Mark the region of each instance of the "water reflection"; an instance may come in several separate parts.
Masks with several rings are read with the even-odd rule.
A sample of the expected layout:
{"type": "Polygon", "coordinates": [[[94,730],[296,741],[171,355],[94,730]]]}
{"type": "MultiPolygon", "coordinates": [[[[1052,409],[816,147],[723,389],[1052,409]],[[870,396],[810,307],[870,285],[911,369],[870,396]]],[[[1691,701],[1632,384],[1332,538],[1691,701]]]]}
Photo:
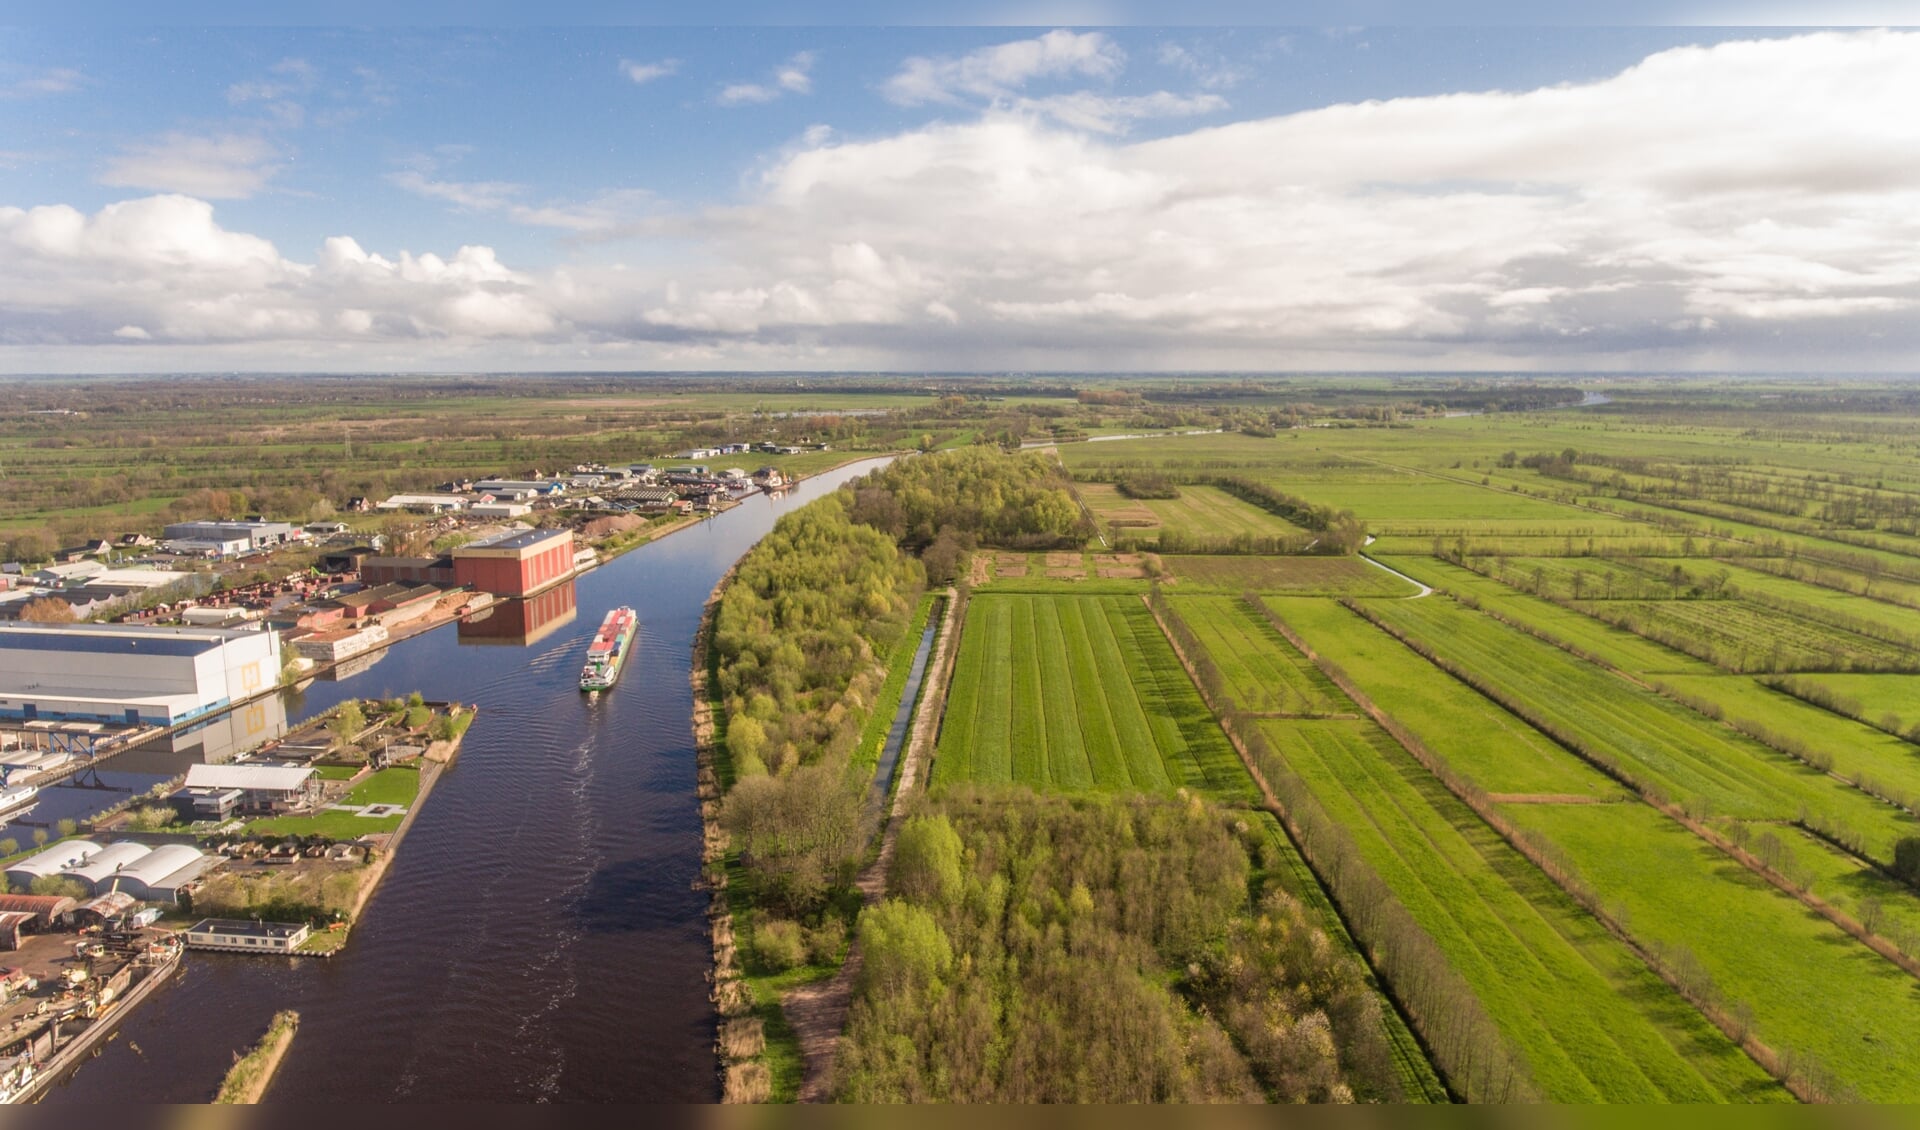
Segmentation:
{"type": "Polygon", "coordinates": [[[463,645],[505,645],[525,647],[538,642],[574,621],[578,612],[576,582],[571,579],[526,599],[497,601],[488,608],[458,623],[456,640],[463,645]]]}

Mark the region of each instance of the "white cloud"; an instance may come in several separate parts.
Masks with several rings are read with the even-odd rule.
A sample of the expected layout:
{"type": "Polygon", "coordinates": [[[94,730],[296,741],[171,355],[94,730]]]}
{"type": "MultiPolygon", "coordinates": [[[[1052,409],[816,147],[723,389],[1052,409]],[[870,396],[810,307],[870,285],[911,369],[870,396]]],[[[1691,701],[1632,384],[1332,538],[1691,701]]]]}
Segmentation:
{"type": "Polygon", "coordinates": [[[241,199],[261,191],[272,177],[282,156],[278,146],[258,135],[230,133],[207,136],[173,132],[154,139],[128,144],[120,154],[110,159],[97,179],[103,185],[177,192],[212,199],[241,199]]]}
{"type": "Polygon", "coordinates": [[[44,96],[70,93],[87,85],[87,77],[78,69],[59,67],[33,69],[21,77],[0,87],[0,97],[19,98],[44,96]]]}
{"type": "Polygon", "coordinates": [[[1028,98],[1020,92],[1031,83],[1043,79],[1111,80],[1125,68],[1126,54],[1104,33],[1055,30],[1039,37],[982,48],[958,57],[911,57],[881,88],[888,100],[907,107],[928,104],[963,106],[970,104],[1014,109],[1051,118],[1073,128],[1108,134],[1124,133],[1133,120],[1190,116],[1226,109],[1226,100],[1214,94],[1180,95],[1162,91],[1144,95],[1111,95],[1088,89],[1028,98]]]}
{"type": "Polygon", "coordinates": [[[780,97],[780,92],[773,87],[754,83],[737,83],[724,86],[717,98],[720,104],[727,106],[736,106],[769,102],[780,97]]]}
{"type": "Polygon", "coordinates": [[[644,84],[677,73],[680,64],[678,59],[669,58],[657,61],[642,63],[624,59],[620,60],[620,70],[623,75],[635,84],[644,84]]]}
{"type": "Polygon", "coordinates": [[[1105,134],[1124,133],[1133,120],[1193,116],[1221,111],[1227,108],[1226,99],[1214,94],[1182,96],[1163,91],[1141,96],[1111,96],[1082,91],[1034,99],[1021,99],[1012,103],[1016,108],[1052,118],[1070,127],[1105,134]]]}
{"type": "MultiPolygon", "coordinates": [[[[631,226],[637,219],[656,208],[655,198],[644,190],[613,190],[583,201],[549,201],[539,205],[525,203],[526,187],[509,181],[458,181],[434,178],[437,161],[428,157],[413,158],[414,167],[387,174],[388,182],[415,195],[447,203],[464,212],[502,214],[520,224],[565,230],[580,235],[603,235],[631,226]]],[[[463,155],[463,147],[440,147],[443,154],[463,155]]]]}
{"type": "Polygon", "coordinates": [[[461,209],[477,212],[495,211],[507,207],[513,199],[524,191],[523,187],[513,183],[496,181],[464,182],[433,179],[430,164],[425,169],[407,169],[388,174],[386,179],[397,187],[414,194],[452,204],[461,209]]]}
{"type": "Polygon", "coordinates": [[[716,99],[723,106],[737,106],[767,103],[782,98],[788,93],[807,94],[812,90],[811,72],[817,60],[816,52],[802,51],[792,56],[775,69],[770,83],[744,82],[729,84],[723,87],[716,99]]]}
{"type": "MultiPolygon", "coordinates": [[[[1157,53],[1158,61],[1163,65],[1180,71],[1188,75],[1204,89],[1211,90],[1227,89],[1237,85],[1248,77],[1249,73],[1245,66],[1231,62],[1220,52],[1200,46],[1191,47],[1175,42],[1168,42],[1161,45],[1157,53]]],[[[1288,42],[1283,38],[1275,44],[1284,45],[1288,42]]],[[[1272,50],[1284,50],[1284,46],[1278,46],[1272,50]]]]}
{"type": "Polygon", "coordinates": [[[268,70],[271,77],[232,84],[226,89],[225,96],[230,104],[239,105],[255,101],[268,102],[312,91],[318,80],[319,70],[306,60],[286,57],[268,70]]]}
{"type": "Polygon", "coordinates": [[[1111,79],[1124,68],[1126,53],[1104,33],[1055,30],[1041,36],[979,49],[959,57],[910,57],[881,89],[888,99],[900,105],[957,104],[967,101],[1004,99],[1037,78],[1070,78],[1111,79]]]}
{"type": "Polygon", "coordinates": [[[609,365],[911,364],[945,367],[1578,365],[1908,367],[1920,341],[1920,119],[1920,34],[1873,31],[1820,34],[1665,51],[1602,81],[1532,90],[1408,98],[1332,107],[1128,144],[1099,129],[1124,117],[1092,104],[1078,129],[1016,97],[976,118],[852,142],[812,132],[775,156],[733,205],[667,215],[646,197],[535,206],[511,186],[422,179],[447,200],[519,222],[639,235],[619,267],[583,258],[549,270],[515,269],[480,245],[450,255],[375,255],[343,237],[303,264],[253,236],[220,228],[209,204],[173,196],[123,202],[89,216],[67,208],[0,210],[0,342],[103,342],[129,352],[183,342],[367,343],[365,357],[487,355],[572,362],[581,350],[609,365]],[[148,343],[114,338],[126,326],[149,332],[148,343]]]}
{"type": "Polygon", "coordinates": [[[792,93],[805,94],[810,93],[812,88],[811,70],[816,60],[816,54],[810,51],[804,51],[796,54],[785,64],[776,70],[776,81],[781,89],[792,93]]]}

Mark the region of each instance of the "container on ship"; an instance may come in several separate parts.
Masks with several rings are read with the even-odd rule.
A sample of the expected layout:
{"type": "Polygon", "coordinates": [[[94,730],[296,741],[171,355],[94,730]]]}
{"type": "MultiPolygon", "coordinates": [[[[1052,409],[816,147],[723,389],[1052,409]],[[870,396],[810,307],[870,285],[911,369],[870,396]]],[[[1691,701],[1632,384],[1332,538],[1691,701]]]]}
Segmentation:
{"type": "Polygon", "coordinates": [[[609,612],[590,643],[587,658],[580,677],[580,690],[589,692],[609,689],[617,679],[632,648],[639,624],[637,613],[631,607],[623,606],[609,612]]]}

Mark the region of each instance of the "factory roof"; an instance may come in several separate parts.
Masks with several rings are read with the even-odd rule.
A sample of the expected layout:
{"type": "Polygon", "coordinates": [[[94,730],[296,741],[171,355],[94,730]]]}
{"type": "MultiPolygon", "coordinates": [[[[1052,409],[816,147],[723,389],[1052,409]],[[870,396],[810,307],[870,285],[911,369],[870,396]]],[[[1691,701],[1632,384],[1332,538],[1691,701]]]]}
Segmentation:
{"type": "Polygon", "coordinates": [[[178,657],[202,655],[235,639],[258,638],[257,632],[198,628],[181,628],[102,624],[44,624],[13,622],[0,625],[0,649],[49,650],[103,654],[145,654],[178,657]]]}
{"type": "Polygon", "coordinates": [[[196,863],[203,858],[203,853],[187,845],[169,843],[153,848],[144,855],[121,867],[115,877],[137,878],[144,884],[153,883],[196,863]]]}
{"type": "Polygon", "coordinates": [[[100,845],[88,840],[75,839],[61,842],[13,863],[6,868],[7,872],[20,872],[38,876],[53,874],[76,864],[100,850],[100,845]]]}
{"type": "Polygon", "coordinates": [[[288,790],[301,787],[315,772],[310,768],[237,764],[217,765],[197,764],[189,767],[184,786],[190,789],[219,789],[234,788],[258,790],[288,790]]]}
{"type": "Polygon", "coordinates": [[[144,845],[130,842],[118,842],[109,845],[80,863],[62,870],[61,874],[84,880],[90,886],[111,875],[149,854],[151,850],[144,845]]]}
{"type": "Polygon", "coordinates": [[[477,540],[454,550],[455,557],[467,549],[496,549],[515,550],[527,548],[556,538],[571,537],[570,531],[562,529],[536,530],[515,530],[477,540]]]}

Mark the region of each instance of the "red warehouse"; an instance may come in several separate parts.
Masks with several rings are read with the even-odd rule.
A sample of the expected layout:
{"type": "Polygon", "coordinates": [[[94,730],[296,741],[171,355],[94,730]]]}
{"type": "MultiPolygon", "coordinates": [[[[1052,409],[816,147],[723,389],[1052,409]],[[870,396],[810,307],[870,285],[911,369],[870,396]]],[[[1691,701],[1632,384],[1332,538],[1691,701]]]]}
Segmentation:
{"type": "Polygon", "coordinates": [[[572,575],[574,567],[574,542],[572,532],[567,530],[534,530],[515,532],[471,543],[452,551],[455,584],[501,596],[523,597],[542,590],[572,575]]]}

